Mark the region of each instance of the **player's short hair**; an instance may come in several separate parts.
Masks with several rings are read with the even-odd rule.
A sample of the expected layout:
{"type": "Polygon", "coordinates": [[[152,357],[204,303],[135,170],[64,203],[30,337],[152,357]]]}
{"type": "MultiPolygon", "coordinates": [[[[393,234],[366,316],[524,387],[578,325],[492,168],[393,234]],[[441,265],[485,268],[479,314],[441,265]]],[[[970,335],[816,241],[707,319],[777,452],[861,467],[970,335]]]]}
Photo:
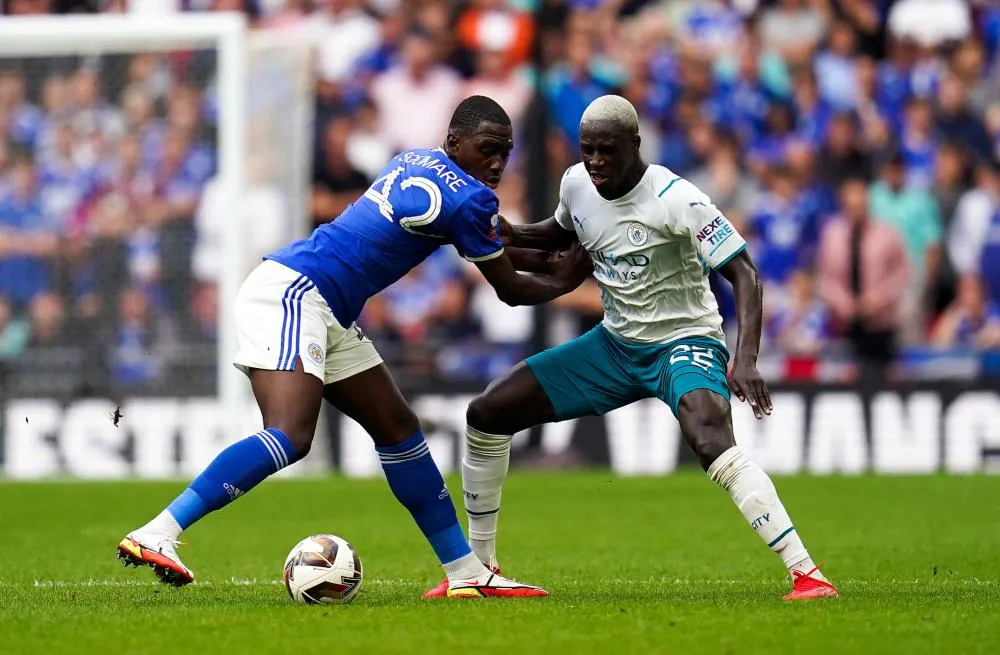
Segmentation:
{"type": "Polygon", "coordinates": [[[625,98],[615,95],[604,95],[591,102],[584,112],[580,124],[581,129],[588,125],[600,123],[609,123],[618,127],[630,135],[638,134],[638,115],[633,105],[625,98]]]}
{"type": "Polygon", "coordinates": [[[467,134],[474,131],[484,122],[507,126],[511,126],[511,121],[506,111],[495,101],[487,96],[475,95],[467,98],[460,102],[453,114],[449,124],[449,134],[467,134]]]}

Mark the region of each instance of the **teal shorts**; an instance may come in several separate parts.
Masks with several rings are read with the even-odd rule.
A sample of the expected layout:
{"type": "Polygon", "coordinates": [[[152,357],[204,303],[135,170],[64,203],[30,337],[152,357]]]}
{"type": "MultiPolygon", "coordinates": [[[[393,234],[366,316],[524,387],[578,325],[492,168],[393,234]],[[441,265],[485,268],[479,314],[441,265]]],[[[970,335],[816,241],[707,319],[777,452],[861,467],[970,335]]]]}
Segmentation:
{"type": "Polygon", "coordinates": [[[729,356],[727,349],[717,340],[705,337],[682,338],[663,344],[643,344],[628,342],[614,335],[601,324],[571,341],[528,358],[526,362],[552,403],[557,420],[603,414],[641,399],[655,397],[667,403],[676,417],[680,400],[686,393],[696,389],[708,389],[729,400],[730,394],[726,373],[729,356]]]}

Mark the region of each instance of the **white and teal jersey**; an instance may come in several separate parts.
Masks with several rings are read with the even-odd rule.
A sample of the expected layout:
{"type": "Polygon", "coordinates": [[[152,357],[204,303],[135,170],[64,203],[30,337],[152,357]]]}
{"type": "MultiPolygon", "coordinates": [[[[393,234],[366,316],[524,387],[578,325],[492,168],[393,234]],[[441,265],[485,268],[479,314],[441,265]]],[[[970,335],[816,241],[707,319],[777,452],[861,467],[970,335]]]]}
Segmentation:
{"type": "Polygon", "coordinates": [[[708,281],[709,268],[719,268],[746,247],[745,241],[705,194],[694,185],[661,166],[650,165],[638,185],[618,200],[607,200],[600,196],[581,162],[567,170],[561,182],[560,199],[554,218],[567,230],[574,230],[593,261],[605,313],[604,325],[615,334],[628,340],[643,343],[662,343],[684,337],[710,337],[724,343],[721,315],[708,281]]]}

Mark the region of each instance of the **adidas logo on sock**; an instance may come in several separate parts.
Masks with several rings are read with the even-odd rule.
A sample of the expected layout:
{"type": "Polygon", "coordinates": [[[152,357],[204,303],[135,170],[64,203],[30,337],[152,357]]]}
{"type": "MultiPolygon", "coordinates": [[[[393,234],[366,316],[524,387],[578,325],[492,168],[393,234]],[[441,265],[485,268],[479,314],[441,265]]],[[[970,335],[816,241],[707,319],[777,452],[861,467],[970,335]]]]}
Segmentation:
{"type": "Polygon", "coordinates": [[[228,483],[224,483],[224,488],[228,494],[230,498],[230,500],[234,500],[245,493],[238,488],[228,483]]]}

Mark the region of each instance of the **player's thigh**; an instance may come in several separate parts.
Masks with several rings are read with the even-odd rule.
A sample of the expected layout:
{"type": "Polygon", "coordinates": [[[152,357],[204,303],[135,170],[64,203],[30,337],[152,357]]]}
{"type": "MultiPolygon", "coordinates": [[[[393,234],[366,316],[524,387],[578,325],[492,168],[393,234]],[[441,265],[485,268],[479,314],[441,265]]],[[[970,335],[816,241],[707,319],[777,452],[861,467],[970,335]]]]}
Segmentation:
{"type": "Polygon", "coordinates": [[[468,408],[466,417],[469,427],[491,434],[514,434],[524,429],[557,420],[553,404],[531,369],[522,361],[504,376],[490,383],[486,390],[473,399],[468,408]]]}
{"type": "Polygon", "coordinates": [[[303,276],[275,262],[264,262],[250,274],[238,293],[235,310],[238,344],[234,365],[248,375],[266,428],[279,428],[290,438],[302,455],[307,451],[314,433],[322,398],[323,381],[322,370],[300,356],[302,342],[315,338],[325,338],[328,320],[317,307],[313,295],[318,296],[311,282],[303,276]]]}
{"type": "MultiPolygon", "coordinates": [[[[589,415],[601,415],[652,394],[637,382],[628,362],[604,327],[600,325],[571,341],[528,358],[525,362],[552,405],[554,420],[559,421],[589,415]]],[[[511,411],[520,411],[519,407],[510,407],[511,411]]]]}
{"type": "Polygon", "coordinates": [[[690,338],[669,344],[659,356],[656,366],[651,368],[646,378],[648,383],[654,385],[655,394],[669,406],[679,421],[683,436],[705,468],[719,455],[734,445],[729,399],[730,393],[726,373],[728,354],[721,344],[706,338],[690,338]]]}
{"type": "Polygon", "coordinates": [[[386,366],[382,362],[326,385],[323,394],[328,402],[361,425],[372,438],[376,446],[388,446],[400,443],[415,433],[420,427],[419,419],[406,402],[386,366]]]}

